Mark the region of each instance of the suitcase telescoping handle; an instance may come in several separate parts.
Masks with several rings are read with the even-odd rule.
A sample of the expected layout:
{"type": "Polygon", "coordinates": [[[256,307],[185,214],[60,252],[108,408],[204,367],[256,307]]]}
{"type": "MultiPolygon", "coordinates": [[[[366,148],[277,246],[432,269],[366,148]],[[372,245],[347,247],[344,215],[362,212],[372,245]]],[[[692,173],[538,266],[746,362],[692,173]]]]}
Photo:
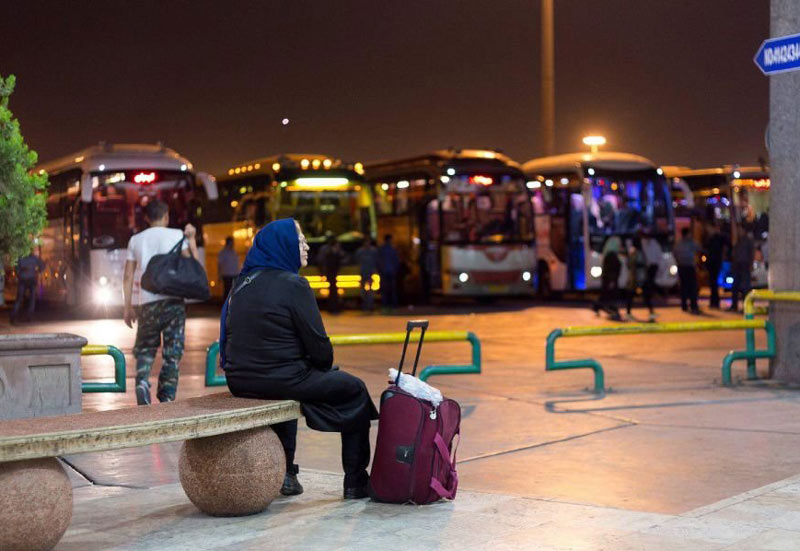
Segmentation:
{"type": "Polygon", "coordinates": [[[412,376],[415,376],[419,359],[424,336],[429,324],[428,320],[411,320],[407,322],[406,334],[401,357],[398,369],[398,373],[395,381],[395,385],[399,384],[400,377],[402,370],[411,332],[416,328],[420,328],[421,331],[412,373],[412,376]]]}

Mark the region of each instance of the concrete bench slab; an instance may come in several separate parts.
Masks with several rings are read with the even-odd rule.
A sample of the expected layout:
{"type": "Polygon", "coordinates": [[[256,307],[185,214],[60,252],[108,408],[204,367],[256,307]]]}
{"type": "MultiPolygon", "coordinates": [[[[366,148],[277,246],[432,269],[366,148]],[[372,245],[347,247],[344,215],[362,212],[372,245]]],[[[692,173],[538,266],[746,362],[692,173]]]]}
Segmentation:
{"type": "Polygon", "coordinates": [[[301,414],[299,403],[292,401],[272,401],[236,398],[226,392],[181,401],[108,411],[15,420],[0,423],[0,526],[18,526],[18,530],[0,531],[0,549],[27,551],[53,549],[68,526],[72,510],[72,489],[67,474],[54,457],[61,455],[110,450],[184,440],[179,463],[179,475],[187,496],[201,510],[213,516],[240,516],[263,511],[279,493],[286,467],[284,454],[279,440],[269,426],[298,418],[301,414]]]}

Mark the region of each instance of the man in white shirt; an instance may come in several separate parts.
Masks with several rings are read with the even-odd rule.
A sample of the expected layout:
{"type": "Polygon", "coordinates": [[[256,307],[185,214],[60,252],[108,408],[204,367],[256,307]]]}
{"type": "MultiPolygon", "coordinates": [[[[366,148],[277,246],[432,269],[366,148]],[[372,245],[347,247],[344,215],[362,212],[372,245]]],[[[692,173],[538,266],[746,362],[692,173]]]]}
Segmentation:
{"type": "Polygon", "coordinates": [[[178,382],[179,364],[184,348],[185,308],[184,299],[152,293],[141,288],[141,278],[151,258],[156,255],[167,253],[185,237],[182,248],[182,256],[198,258],[195,236],[197,230],[189,223],[183,231],[167,227],[169,219],[168,205],[157,199],[147,204],[145,210],[149,228],[131,237],[128,245],[123,284],[124,302],[124,321],[129,328],[138,321],[137,333],[133,353],[136,360],[136,395],[139,406],[151,404],[149,374],[163,335],[162,365],[158,380],[157,397],[160,402],[174,401],[178,382]]]}

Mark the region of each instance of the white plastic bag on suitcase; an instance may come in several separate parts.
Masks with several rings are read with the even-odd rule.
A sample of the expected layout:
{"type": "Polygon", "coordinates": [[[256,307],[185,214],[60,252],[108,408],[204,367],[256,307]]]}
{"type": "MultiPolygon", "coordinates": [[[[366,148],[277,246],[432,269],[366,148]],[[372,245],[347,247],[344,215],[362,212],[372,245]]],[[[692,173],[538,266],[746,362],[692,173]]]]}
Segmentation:
{"type": "MultiPolygon", "coordinates": [[[[402,373],[399,382],[399,387],[413,396],[417,398],[429,401],[433,404],[434,408],[438,408],[439,404],[443,401],[443,396],[440,391],[417,378],[408,374],[402,373]]],[[[397,369],[390,367],[389,372],[390,382],[394,382],[397,377],[397,369]]]]}

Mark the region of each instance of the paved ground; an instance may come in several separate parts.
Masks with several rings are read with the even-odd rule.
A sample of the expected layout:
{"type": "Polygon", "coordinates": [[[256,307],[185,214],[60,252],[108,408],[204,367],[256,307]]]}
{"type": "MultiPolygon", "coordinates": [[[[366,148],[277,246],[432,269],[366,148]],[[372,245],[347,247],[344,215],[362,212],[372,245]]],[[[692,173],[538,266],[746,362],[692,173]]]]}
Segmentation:
{"type": "MultiPolygon", "coordinates": [[[[387,316],[352,313],[324,317],[330,334],[402,330],[405,319],[423,315],[431,320],[431,329],[472,329],[483,342],[484,371],[481,375],[443,376],[429,381],[462,404],[464,416],[459,457],[461,488],[457,501],[419,508],[339,501],[339,449],[337,436],[301,429],[298,453],[306,495],[274,504],[267,513],[245,519],[214,520],[198,514],[175,483],[178,444],[70,457],[78,497],[73,524],[58,549],[261,549],[268,543],[278,549],[407,549],[410,542],[423,549],[785,549],[800,549],[800,454],[800,393],[765,383],[741,383],[731,388],[719,387],[721,359],[728,350],[743,347],[742,332],[567,339],[557,345],[557,358],[596,357],[604,366],[610,392],[600,399],[585,391],[592,385],[591,371],[544,372],[544,338],[553,327],[607,323],[585,308],[502,303],[493,307],[454,306],[441,313],[413,311],[387,316]]],[[[222,390],[202,387],[205,347],[216,338],[217,322],[206,311],[189,320],[179,398],[222,390]]],[[[336,362],[364,379],[376,398],[385,385],[386,371],[399,355],[399,345],[339,348],[336,362]]],[[[12,330],[67,331],[86,335],[91,342],[116,344],[129,354],[134,334],[117,319],[46,323],[12,330]]],[[[466,342],[425,345],[422,363],[460,362],[469,356],[466,342]]],[[[131,391],[125,395],[84,395],[84,409],[114,408],[136,403],[131,391]]],[[[86,378],[103,377],[111,372],[110,359],[85,358],[86,378]]],[[[660,310],[663,321],[695,319],[672,307],[660,310]]],[[[733,318],[734,314],[714,313],[702,319],[733,318]]],[[[734,373],[743,377],[744,366],[738,365],[734,373]]]]}

